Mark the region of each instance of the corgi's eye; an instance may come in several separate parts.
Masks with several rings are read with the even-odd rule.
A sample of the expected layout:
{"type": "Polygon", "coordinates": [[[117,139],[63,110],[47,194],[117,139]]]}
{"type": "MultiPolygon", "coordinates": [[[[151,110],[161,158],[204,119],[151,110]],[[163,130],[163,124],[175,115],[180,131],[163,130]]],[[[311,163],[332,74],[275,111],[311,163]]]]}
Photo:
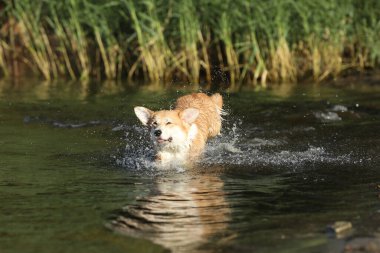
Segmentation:
{"type": "Polygon", "coordinates": [[[166,125],[173,124],[171,122],[167,122],[166,125]]]}
{"type": "Polygon", "coordinates": [[[152,124],[153,126],[157,126],[157,122],[155,120],[152,124]]]}

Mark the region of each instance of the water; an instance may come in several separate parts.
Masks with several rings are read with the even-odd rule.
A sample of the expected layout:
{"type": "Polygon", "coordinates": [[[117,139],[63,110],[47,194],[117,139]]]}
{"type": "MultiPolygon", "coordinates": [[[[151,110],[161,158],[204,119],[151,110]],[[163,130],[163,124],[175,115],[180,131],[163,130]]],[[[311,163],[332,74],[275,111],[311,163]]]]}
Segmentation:
{"type": "Polygon", "coordinates": [[[377,238],[380,231],[379,181],[380,177],[380,87],[364,85],[352,85],[341,87],[314,85],[286,85],[264,89],[248,89],[224,95],[227,111],[221,136],[209,141],[203,160],[191,170],[180,167],[157,171],[151,161],[152,152],[147,133],[133,114],[133,105],[143,105],[153,109],[166,108],[180,95],[191,91],[176,87],[165,90],[157,86],[136,87],[109,83],[80,85],[61,82],[52,84],[30,81],[13,84],[3,81],[0,86],[0,252],[165,252],[169,250],[176,252],[340,252],[356,238],[377,238]],[[340,220],[352,222],[354,228],[346,234],[336,236],[326,233],[326,226],[340,220]]]}

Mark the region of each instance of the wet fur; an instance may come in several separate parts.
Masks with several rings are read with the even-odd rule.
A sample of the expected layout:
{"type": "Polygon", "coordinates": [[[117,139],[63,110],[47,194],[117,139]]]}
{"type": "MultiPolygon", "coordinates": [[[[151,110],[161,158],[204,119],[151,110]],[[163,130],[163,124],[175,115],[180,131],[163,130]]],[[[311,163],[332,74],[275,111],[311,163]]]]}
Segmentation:
{"type": "Polygon", "coordinates": [[[196,93],[184,96],[177,99],[174,110],[164,110],[155,112],[143,107],[135,107],[135,113],[142,123],[150,128],[151,136],[157,153],[156,157],[156,161],[162,164],[170,162],[191,163],[197,160],[202,153],[208,139],[219,134],[221,129],[221,117],[223,102],[222,98],[220,94],[216,94],[209,96],[203,93],[196,93]],[[158,137],[154,135],[157,130],[162,131],[162,135],[158,137]]]}

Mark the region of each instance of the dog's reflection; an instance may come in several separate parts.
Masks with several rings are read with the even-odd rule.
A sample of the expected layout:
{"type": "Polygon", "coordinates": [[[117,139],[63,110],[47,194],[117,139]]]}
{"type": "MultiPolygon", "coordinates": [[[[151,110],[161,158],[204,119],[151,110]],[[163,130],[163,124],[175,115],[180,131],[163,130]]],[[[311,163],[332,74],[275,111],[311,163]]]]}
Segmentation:
{"type": "Polygon", "coordinates": [[[151,191],[150,195],[138,200],[137,205],[125,207],[121,213],[114,220],[111,225],[112,229],[120,233],[140,237],[146,238],[175,252],[192,252],[200,250],[205,245],[210,242],[223,241],[232,235],[227,231],[231,213],[230,208],[223,191],[224,183],[216,173],[207,173],[199,174],[186,172],[181,174],[167,175],[156,179],[155,188],[151,191]]]}

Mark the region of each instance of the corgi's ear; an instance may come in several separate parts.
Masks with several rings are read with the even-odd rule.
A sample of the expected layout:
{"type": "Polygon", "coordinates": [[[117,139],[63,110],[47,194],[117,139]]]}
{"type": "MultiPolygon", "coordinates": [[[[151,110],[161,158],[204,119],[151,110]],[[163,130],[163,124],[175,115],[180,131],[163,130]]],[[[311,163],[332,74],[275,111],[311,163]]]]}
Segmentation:
{"type": "Polygon", "coordinates": [[[185,122],[189,124],[191,124],[196,120],[199,115],[199,110],[194,108],[187,108],[179,113],[181,119],[185,122]]]}
{"type": "Polygon", "coordinates": [[[147,124],[149,120],[152,116],[154,112],[144,107],[135,107],[134,110],[135,113],[138,118],[142,123],[143,125],[147,125],[147,124]]]}

